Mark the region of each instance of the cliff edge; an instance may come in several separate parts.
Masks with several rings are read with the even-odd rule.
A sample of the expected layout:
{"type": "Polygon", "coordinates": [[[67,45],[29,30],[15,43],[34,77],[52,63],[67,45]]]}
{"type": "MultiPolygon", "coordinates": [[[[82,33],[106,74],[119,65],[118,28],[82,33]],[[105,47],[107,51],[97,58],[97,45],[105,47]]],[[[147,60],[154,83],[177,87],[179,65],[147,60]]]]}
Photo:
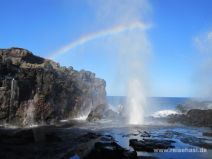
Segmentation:
{"type": "Polygon", "coordinates": [[[106,84],[104,80],[95,77],[95,74],[91,72],[82,70],[78,71],[74,70],[73,67],[65,68],[67,67],[62,67],[57,63],[51,60],[48,60],[34,55],[28,50],[20,48],[11,48],[9,49],[0,49],[0,124],[9,124],[21,126],[29,126],[33,124],[52,123],[64,119],[69,119],[89,114],[90,110],[95,108],[99,105],[106,104],[106,93],[105,88],[106,84]]]}

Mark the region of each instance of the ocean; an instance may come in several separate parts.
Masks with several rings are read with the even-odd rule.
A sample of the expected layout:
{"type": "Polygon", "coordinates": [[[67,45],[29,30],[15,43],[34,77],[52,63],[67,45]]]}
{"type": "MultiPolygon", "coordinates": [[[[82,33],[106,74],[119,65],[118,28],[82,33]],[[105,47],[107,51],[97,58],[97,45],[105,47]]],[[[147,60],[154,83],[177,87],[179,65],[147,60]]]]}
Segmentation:
{"type": "MultiPolygon", "coordinates": [[[[176,106],[180,104],[183,104],[190,100],[190,98],[184,97],[150,97],[148,98],[147,99],[147,104],[144,109],[145,109],[145,112],[146,116],[149,116],[160,111],[172,110],[176,110],[176,106]]],[[[125,105],[126,101],[126,97],[124,96],[107,96],[107,98],[108,104],[114,107],[117,107],[121,105],[125,105]]]]}

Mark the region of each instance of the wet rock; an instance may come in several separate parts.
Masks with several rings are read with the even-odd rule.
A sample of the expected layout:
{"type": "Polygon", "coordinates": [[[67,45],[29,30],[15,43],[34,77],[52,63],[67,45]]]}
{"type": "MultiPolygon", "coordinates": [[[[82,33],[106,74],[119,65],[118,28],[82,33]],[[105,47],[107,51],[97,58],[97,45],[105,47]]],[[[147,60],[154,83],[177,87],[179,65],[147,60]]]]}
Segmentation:
{"type": "Polygon", "coordinates": [[[212,113],[212,109],[200,110],[202,109],[191,109],[185,114],[183,114],[171,115],[167,117],[167,121],[171,123],[179,123],[187,125],[195,126],[206,127],[212,127],[212,117],[211,119],[212,113]]]}
{"type": "Polygon", "coordinates": [[[160,159],[158,157],[152,156],[139,156],[138,159],[160,159]]]}
{"type": "Polygon", "coordinates": [[[57,142],[61,142],[62,140],[57,134],[53,133],[50,133],[45,135],[46,142],[50,143],[57,142]]]}
{"type": "Polygon", "coordinates": [[[13,130],[9,129],[4,129],[0,130],[0,143],[3,144],[12,144],[10,145],[17,144],[15,145],[20,144],[42,143],[47,143],[60,142],[63,140],[54,132],[48,132],[51,130],[48,128],[44,128],[40,127],[42,128],[29,128],[13,130]]]}
{"type": "Polygon", "coordinates": [[[93,139],[99,138],[101,135],[96,133],[90,132],[86,133],[86,134],[79,137],[78,140],[78,141],[83,142],[87,142],[93,139]]]}
{"type": "Polygon", "coordinates": [[[114,142],[97,142],[95,145],[95,147],[87,157],[84,158],[87,159],[119,159],[137,159],[137,153],[134,151],[130,151],[123,148],[121,146],[114,142]]]}
{"type": "Polygon", "coordinates": [[[107,110],[107,106],[103,104],[99,105],[95,108],[93,109],[92,109],[88,116],[86,120],[91,121],[96,121],[102,119],[103,116],[105,111],[107,110]]]}
{"type": "Polygon", "coordinates": [[[0,124],[4,124],[6,123],[14,125],[28,127],[34,124],[50,124],[55,123],[62,119],[73,118],[83,114],[87,114],[92,109],[102,104],[106,104],[106,93],[105,88],[106,84],[104,80],[95,77],[94,73],[85,70],[77,71],[72,68],[60,67],[59,64],[47,59],[33,55],[30,51],[19,48],[13,48],[9,49],[0,49],[0,124]]]}
{"type": "Polygon", "coordinates": [[[139,136],[144,137],[151,137],[150,133],[149,133],[145,131],[143,132],[139,132],[142,134],[139,136]]]}
{"type": "Polygon", "coordinates": [[[122,137],[129,137],[134,136],[138,136],[138,134],[136,133],[132,133],[128,134],[122,135],[122,137]]]}
{"type": "Polygon", "coordinates": [[[121,136],[124,137],[129,137],[136,136],[140,135],[140,137],[147,138],[151,137],[150,133],[149,133],[146,131],[138,131],[138,133],[131,133],[123,135],[121,136]]]}
{"type": "Polygon", "coordinates": [[[103,119],[110,119],[108,120],[114,119],[114,120],[118,118],[119,117],[118,113],[113,111],[114,110],[109,109],[108,105],[102,104],[96,107],[97,108],[92,109],[87,118],[88,121],[97,121],[103,119]]]}
{"type": "Polygon", "coordinates": [[[203,136],[205,136],[212,137],[212,132],[203,132],[203,136]]]}
{"type": "Polygon", "coordinates": [[[199,138],[192,136],[187,135],[185,136],[180,138],[181,142],[192,145],[197,146],[202,148],[211,149],[212,149],[212,144],[205,141],[205,139],[199,138]]]}
{"type": "Polygon", "coordinates": [[[20,144],[24,144],[33,143],[35,142],[34,135],[32,129],[21,129],[19,130],[1,130],[0,133],[0,143],[5,144],[12,144],[10,145],[18,144],[16,145],[20,144]]]}
{"type": "Polygon", "coordinates": [[[103,118],[110,119],[116,119],[120,116],[119,115],[118,113],[113,111],[114,110],[108,109],[104,112],[103,117],[103,118]]]}
{"type": "Polygon", "coordinates": [[[175,131],[167,130],[169,131],[167,131],[163,134],[158,135],[155,137],[166,138],[174,138],[180,140],[181,142],[195,146],[202,147],[200,148],[205,148],[212,149],[212,144],[207,142],[208,141],[204,138],[200,138],[190,135],[175,131]]]}
{"type": "Polygon", "coordinates": [[[106,142],[113,141],[114,140],[112,136],[108,135],[105,135],[101,137],[101,141],[106,142]]]}
{"type": "Polygon", "coordinates": [[[90,152],[89,149],[94,148],[92,142],[96,141],[99,135],[88,130],[79,128],[69,128],[69,129],[53,126],[47,126],[43,127],[39,127],[27,129],[0,129],[0,158],[9,159],[25,159],[35,158],[44,159],[48,158],[55,159],[68,159],[75,154],[78,154],[82,159],[85,152],[83,151],[90,152]],[[84,140],[78,140],[81,138],[87,138],[87,140],[83,139],[84,140]],[[78,151],[80,147],[82,151],[78,151]]]}
{"type": "Polygon", "coordinates": [[[175,142],[171,140],[166,140],[150,139],[146,139],[140,140],[134,139],[130,139],[129,141],[129,145],[136,151],[143,151],[150,152],[154,152],[154,149],[164,149],[173,148],[175,147],[171,144],[175,142]]]}
{"type": "Polygon", "coordinates": [[[187,122],[190,123],[192,124],[190,125],[203,126],[210,126],[208,127],[212,126],[212,117],[211,119],[212,113],[212,109],[204,110],[197,109],[193,109],[189,111],[188,110],[187,117],[187,122]]]}

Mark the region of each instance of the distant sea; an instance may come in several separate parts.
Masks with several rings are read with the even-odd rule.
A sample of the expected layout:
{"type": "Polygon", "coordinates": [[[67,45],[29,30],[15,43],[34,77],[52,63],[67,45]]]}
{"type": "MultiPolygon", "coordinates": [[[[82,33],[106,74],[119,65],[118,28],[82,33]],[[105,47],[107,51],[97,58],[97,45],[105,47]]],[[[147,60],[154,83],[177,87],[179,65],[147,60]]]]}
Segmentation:
{"type": "MultiPolygon", "coordinates": [[[[176,110],[176,106],[180,104],[183,104],[189,100],[191,98],[183,97],[150,97],[148,98],[147,99],[147,104],[145,108],[145,113],[147,116],[159,111],[164,110],[176,110]]],[[[114,107],[121,105],[125,105],[126,101],[126,97],[124,96],[107,96],[107,99],[108,103],[114,107]]]]}

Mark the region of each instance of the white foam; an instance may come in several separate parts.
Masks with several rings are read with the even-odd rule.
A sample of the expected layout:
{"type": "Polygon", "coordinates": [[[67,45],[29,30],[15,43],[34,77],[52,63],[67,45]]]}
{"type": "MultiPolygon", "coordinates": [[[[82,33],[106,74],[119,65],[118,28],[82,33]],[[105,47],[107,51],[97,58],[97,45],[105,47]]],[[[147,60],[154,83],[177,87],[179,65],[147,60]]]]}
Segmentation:
{"type": "Polygon", "coordinates": [[[109,104],[109,109],[110,109],[115,112],[119,114],[123,109],[123,105],[119,104],[120,105],[115,106],[111,104],[109,104]]]}
{"type": "Polygon", "coordinates": [[[38,127],[40,125],[36,124],[32,124],[27,127],[33,128],[34,127],[38,127]]]}
{"type": "Polygon", "coordinates": [[[156,112],[151,115],[156,118],[161,117],[166,117],[170,115],[177,114],[178,114],[180,113],[174,110],[169,109],[165,110],[161,110],[156,112]]]}
{"type": "Polygon", "coordinates": [[[60,120],[60,122],[67,122],[69,120],[67,119],[62,119],[64,120],[60,120]]]}
{"type": "Polygon", "coordinates": [[[89,115],[82,115],[80,116],[73,119],[75,120],[86,120],[88,116],[89,115]]]}

